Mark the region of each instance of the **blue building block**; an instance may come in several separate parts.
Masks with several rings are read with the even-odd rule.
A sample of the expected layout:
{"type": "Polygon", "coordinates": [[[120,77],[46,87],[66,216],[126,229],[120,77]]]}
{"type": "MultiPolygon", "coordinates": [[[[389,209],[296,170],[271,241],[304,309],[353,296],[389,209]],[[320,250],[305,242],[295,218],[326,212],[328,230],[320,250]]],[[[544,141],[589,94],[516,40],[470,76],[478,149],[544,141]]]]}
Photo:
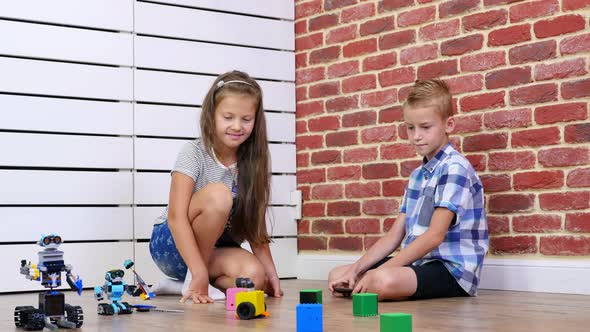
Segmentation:
{"type": "Polygon", "coordinates": [[[323,309],[322,304],[317,303],[313,304],[298,304],[296,308],[296,325],[297,323],[296,332],[323,332],[323,309]]]}

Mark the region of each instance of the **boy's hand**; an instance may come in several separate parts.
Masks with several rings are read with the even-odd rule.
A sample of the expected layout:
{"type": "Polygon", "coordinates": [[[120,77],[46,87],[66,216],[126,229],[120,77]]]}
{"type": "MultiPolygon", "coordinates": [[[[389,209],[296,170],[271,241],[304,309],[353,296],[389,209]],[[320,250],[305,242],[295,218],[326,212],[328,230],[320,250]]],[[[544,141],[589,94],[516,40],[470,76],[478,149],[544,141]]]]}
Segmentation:
{"type": "Polygon", "coordinates": [[[195,304],[204,303],[212,303],[215,301],[208,296],[208,286],[209,284],[208,277],[205,273],[205,276],[195,276],[194,274],[188,289],[179,302],[183,303],[190,298],[195,304]]]}
{"type": "Polygon", "coordinates": [[[357,273],[354,271],[354,267],[351,266],[339,277],[335,279],[329,283],[329,289],[333,295],[338,296],[343,296],[339,293],[334,291],[334,287],[340,287],[345,286],[348,288],[353,288],[356,282],[357,277],[357,273]]]}

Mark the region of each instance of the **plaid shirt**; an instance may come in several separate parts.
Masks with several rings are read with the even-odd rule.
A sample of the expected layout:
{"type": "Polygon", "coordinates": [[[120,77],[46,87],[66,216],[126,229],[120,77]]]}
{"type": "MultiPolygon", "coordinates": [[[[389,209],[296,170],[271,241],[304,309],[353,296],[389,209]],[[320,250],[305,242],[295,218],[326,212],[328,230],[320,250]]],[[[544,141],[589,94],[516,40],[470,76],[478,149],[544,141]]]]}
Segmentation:
{"type": "Polygon", "coordinates": [[[412,264],[419,266],[434,260],[440,260],[454,277],[462,288],[472,296],[476,295],[482,268],[484,256],[488,248],[488,233],[484,202],[483,188],[479,178],[468,160],[448,144],[442,149],[430,160],[412,172],[405,193],[400,212],[406,214],[406,222],[405,226],[406,236],[401,244],[403,249],[427,230],[431,222],[432,215],[436,207],[445,207],[456,214],[442,243],[422,258],[412,264]]]}

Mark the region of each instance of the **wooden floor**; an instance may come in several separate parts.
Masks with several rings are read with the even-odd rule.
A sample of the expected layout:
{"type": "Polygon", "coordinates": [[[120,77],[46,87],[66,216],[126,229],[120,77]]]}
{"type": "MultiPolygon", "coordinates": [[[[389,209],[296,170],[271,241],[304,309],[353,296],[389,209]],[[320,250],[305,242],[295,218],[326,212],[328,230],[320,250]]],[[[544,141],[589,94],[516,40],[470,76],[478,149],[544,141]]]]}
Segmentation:
{"type": "MultiPolygon", "coordinates": [[[[242,321],[236,319],[233,312],[226,312],[224,301],[208,305],[179,304],[176,296],[159,296],[148,303],[163,308],[184,310],[184,313],[172,313],[152,312],[118,316],[98,316],[96,312],[96,303],[91,290],[85,290],[81,298],[71,292],[66,292],[66,302],[75,305],[80,305],[84,308],[85,320],[82,331],[292,331],[296,331],[295,324],[296,320],[295,309],[299,299],[299,290],[307,288],[320,288],[324,290],[323,304],[324,331],[346,332],[351,331],[379,331],[379,317],[353,317],[352,312],[352,303],[350,299],[334,298],[327,293],[326,281],[285,280],[281,283],[285,292],[285,297],[280,299],[267,298],[267,306],[271,316],[267,318],[242,321]]],[[[379,303],[379,313],[404,312],[412,314],[413,324],[413,331],[474,331],[478,332],[491,331],[556,331],[561,332],[590,331],[590,296],[482,290],[477,298],[461,298],[379,303]]],[[[37,295],[33,293],[0,295],[0,331],[20,331],[14,326],[13,317],[14,307],[18,305],[36,305],[37,295]]],[[[128,296],[129,303],[144,303],[128,296]]]]}

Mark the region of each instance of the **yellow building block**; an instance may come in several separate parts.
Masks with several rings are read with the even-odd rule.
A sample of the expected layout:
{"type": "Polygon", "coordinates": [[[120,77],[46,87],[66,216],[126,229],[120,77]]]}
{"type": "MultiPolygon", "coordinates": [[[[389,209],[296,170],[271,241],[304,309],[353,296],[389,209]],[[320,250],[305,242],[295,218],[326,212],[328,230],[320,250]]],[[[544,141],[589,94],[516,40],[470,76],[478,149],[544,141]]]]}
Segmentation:
{"type": "Polygon", "coordinates": [[[236,314],[238,318],[247,320],[256,317],[270,315],[266,311],[266,306],[264,300],[264,292],[259,290],[254,291],[248,291],[240,292],[236,294],[236,314]]]}

